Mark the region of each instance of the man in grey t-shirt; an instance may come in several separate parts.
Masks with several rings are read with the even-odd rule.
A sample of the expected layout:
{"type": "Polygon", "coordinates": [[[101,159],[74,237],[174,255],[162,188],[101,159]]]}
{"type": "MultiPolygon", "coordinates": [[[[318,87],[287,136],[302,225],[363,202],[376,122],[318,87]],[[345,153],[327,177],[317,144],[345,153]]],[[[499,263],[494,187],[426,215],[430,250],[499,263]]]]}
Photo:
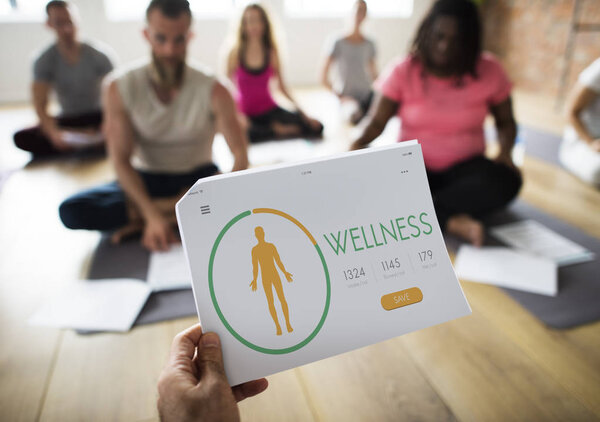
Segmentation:
{"type": "Polygon", "coordinates": [[[77,29],[76,12],[72,5],[64,1],[50,1],[46,7],[48,27],[55,32],[56,42],[44,51],[35,59],[33,68],[34,80],[32,85],[33,103],[39,119],[39,126],[17,132],[14,136],[16,146],[38,155],[46,155],[99,145],[104,143],[99,129],[102,121],[100,98],[100,90],[103,77],[114,68],[107,55],[91,45],[79,41],[77,37],[77,29]],[[61,107],[61,114],[56,118],[47,113],[49,95],[53,89],[61,107]]]}

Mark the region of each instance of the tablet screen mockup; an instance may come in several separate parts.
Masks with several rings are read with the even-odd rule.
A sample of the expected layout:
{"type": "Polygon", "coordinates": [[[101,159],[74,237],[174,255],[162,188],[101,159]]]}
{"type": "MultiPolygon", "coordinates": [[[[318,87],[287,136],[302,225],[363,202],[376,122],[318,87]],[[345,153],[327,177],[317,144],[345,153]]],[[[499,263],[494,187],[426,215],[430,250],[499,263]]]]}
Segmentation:
{"type": "Polygon", "coordinates": [[[230,384],[234,385],[378,342],[471,313],[449,259],[434,209],[420,147],[415,140],[392,146],[346,153],[338,156],[295,164],[261,168],[200,179],[176,205],[177,219],[192,277],[192,285],[202,330],[218,332],[222,343],[226,371],[230,384]]]}

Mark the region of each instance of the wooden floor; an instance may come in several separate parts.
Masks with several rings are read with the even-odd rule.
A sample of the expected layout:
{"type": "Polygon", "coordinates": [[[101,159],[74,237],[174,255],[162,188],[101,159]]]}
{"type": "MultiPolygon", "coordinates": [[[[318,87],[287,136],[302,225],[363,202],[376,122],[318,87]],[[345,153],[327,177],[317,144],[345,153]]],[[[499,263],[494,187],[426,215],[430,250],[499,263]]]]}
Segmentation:
{"type": "MultiPolygon", "coordinates": [[[[600,322],[565,331],[549,330],[498,288],[465,282],[461,283],[473,309],[473,315],[365,348],[271,376],[268,391],[239,405],[244,421],[587,421],[600,420],[600,322]]],[[[105,160],[83,162],[70,160],[31,165],[13,174],[0,194],[0,421],[122,421],[156,420],[156,382],[174,334],[197,321],[194,317],[139,327],[126,334],[78,335],[71,331],[28,326],[27,319],[58,287],[85,275],[90,255],[99,237],[94,233],[68,231],[61,226],[56,209],[61,200],[69,194],[113,177],[110,166],[105,160]]],[[[527,157],[524,166],[525,183],[521,196],[525,200],[570,223],[600,237],[600,193],[555,166],[527,157]]],[[[308,91],[299,94],[307,109],[326,118],[326,141],[313,152],[323,155],[344,148],[353,132],[340,123],[335,101],[324,93],[308,91]]],[[[516,94],[516,109],[520,122],[559,132],[563,122],[544,100],[531,95],[516,94]]],[[[12,108],[0,111],[0,169],[23,164],[28,157],[11,147],[9,135],[14,127],[31,118],[31,110],[12,108]]]]}

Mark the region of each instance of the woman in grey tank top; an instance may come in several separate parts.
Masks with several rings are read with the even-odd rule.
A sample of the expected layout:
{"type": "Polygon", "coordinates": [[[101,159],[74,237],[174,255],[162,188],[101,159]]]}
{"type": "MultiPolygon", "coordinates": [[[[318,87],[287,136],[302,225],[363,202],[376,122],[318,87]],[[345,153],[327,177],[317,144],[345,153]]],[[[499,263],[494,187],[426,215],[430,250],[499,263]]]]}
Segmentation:
{"type": "Polygon", "coordinates": [[[346,119],[356,125],[367,112],[371,102],[373,94],[371,85],[378,75],[375,62],[376,50],[374,42],[363,35],[361,31],[361,27],[367,15],[367,6],[365,0],[358,0],[354,6],[354,15],[352,32],[336,40],[330,49],[322,71],[322,82],[324,86],[336,94],[341,100],[343,113],[346,119]],[[337,76],[332,84],[329,79],[330,68],[335,65],[337,76]]]}

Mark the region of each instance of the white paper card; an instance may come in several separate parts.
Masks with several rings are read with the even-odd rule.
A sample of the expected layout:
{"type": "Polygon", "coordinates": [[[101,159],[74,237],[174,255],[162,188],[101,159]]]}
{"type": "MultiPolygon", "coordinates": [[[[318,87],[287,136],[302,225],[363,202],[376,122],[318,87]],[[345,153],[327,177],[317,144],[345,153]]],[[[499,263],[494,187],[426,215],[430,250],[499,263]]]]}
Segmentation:
{"type": "Polygon", "coordinates": [[[70,284],[58,292],[58,294],[43,305],[29,320],[30,324],[93,331],[128,331],[132,326],[151,292],[149,286],[141,280],[129,279],[105,279],[107,280],[80,281],[70,284]]]}
{"type": "Polygon", "coordinates": [[[458,277],[465,280],[495,285],[544,295],[555,296],[558,290],[557,277],[557,266],[552,260],[503,247],[475,247],[463,244],[458,251],[455,262],[455,267],[458,277]]]}
{"type": "Polygon", "coordinates": [[[191,288],[191,277],[189,271],[189,267],[181,244],[170,245],[170,250],[158,252],[153,252],[150,257],[147,280],[153,291],[175,290],[176,289],[191,288]]]}
{"type": "Polygon", "coordinates": [[[100,132],[89,133],[73,131],[66,131],[63,135],[63,139],[65,143],[75,147],[80,147],[96,145],[102,143],[104,140],[104,135],[100,132]]]}
{"type": "Polygon", "coordinates": [[[221,175],[199,180],[177,204],[178,221],[191,271],[193,288],[200,320],[204,330],[218,332],[222,341],[225,365],[229,381],[233,385],[371,344],[468,314],[470,310],[450,262],[436,217],[428,185],[420,146],[414,141],[387,147],[353,152],[330,158],[221,175]]]}
{"type": "Polygon", "coordinates": [[[530,253],[551,259],[561,266],[590,261],[594,259],[594,254],[582,246],[555,232],[535,220],[526,220],[498,226],[491,228],[491,233],[497,238],[508,245],[530,253]]]}

